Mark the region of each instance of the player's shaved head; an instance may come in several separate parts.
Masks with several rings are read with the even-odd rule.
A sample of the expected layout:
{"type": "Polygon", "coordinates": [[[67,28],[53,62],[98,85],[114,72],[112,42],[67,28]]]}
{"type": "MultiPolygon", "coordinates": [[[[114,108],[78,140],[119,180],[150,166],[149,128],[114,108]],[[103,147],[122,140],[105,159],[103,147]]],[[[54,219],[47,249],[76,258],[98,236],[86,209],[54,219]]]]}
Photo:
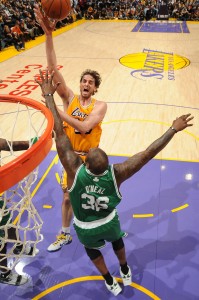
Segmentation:
{"type": "Polygon", "coordinates": [[[108,163],[109,163],[107,154],[101,149],[99,148],[92,148],[87,155],[85,162],[87,167],[94,175],[98,175],[103,173],[108,167],[108,163]]]}

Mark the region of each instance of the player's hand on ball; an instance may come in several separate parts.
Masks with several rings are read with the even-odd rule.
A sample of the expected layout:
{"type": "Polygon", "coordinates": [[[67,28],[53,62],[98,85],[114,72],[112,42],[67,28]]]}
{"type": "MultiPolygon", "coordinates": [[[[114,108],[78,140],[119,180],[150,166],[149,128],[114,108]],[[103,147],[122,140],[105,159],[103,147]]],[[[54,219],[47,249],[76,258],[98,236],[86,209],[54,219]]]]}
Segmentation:
{"type": "Polygon", "coordinates": [[[47,35],[52,32],[53,32],[56,26],[57,20],[52,20],[47,17],[44,12],[43,13],[37,4],[34,7],[34,9],[35,17],[37,21],[44,31],[46,35],[47,35]]]}

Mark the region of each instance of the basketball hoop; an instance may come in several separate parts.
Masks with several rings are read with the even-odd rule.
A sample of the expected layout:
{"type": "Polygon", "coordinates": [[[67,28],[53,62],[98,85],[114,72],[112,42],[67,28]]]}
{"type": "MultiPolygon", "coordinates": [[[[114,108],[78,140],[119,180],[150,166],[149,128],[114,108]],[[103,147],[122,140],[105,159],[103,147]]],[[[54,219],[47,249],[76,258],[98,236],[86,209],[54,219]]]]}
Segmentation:
{"type": "Polygon", "coordinates": [[[0,251],[8,244],[12,246],[4,253],[0,252],[0,262],[1,269],[9,270],[14,268],[18,262],[21,256],[26,255],[34,256],[36,253],[36,245],[44,238],[40,232],[43,224],[43,222],[32,201],[32,197],[31,188],[37,179],[38,173],[38,166],[47,155],[52,146],[52,133],[54,122],[52,114],[43,104],[28,98],[24,98],[16,96],[4,95],[0,95],[0,137],[6,140],[9,151],[0,151],[0,244],[0,251]],[[21,151],[14,151],[13,141],[28,141],[29,148],[21,153],[21,151]],[[10,238],[9,233],[11,229],[15,231],[15,237],[10,238]],[[17,246],[20,245],[20,251],[16,253],[17,246]],[[10,265],[4,266],[6,260],[10,265]],[[32,142],[36,136],[36,143],[32,142]],[[31,253],[30,254],[28,249],[31,249],[31,253]]]}
{"type": "MultiPolygon", "coordinates": [[[[37,133],[39,140],[20,156],[5,164],[1,166],[0,171],[0,193],[3,192],[20,181],[22,179],[40,164],[42,160],[46,157],[52,146],[52,132],[54,124],[52,115],[50,111],[42,104],[38,102],[28,98],[24,98],[15,96],[15,97],[8,95],[0,95],[0,102],[3,103],[15,103],[23,105],[28,109],[30,107],[42,113],[48,121],[47,126],[44,131],[40,136],[38,132],[37,133]]],[[[34,128],[34,124],[31,124],[32,128],[34,128]]]]}

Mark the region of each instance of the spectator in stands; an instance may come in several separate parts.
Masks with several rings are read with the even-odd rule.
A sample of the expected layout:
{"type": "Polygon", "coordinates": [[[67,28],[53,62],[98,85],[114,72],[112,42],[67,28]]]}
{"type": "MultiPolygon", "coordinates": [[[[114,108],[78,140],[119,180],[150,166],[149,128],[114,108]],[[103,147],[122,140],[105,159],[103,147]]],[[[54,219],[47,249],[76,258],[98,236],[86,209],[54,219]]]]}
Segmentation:
{"type": "Polygon", "coordinates": [[[74,12],[76,16],[76,20],[78,20],[82,19],[82,13],[79,5],[75,6],[77,7],[74,7],[74,12]]]}
{"type": "Polygon", "coordinates": [[[118,20],[125,20],[126,19],[124,11],[120,9],[118,15],[118,20]]]}
{"type": "Polygon", "coordinates": [[[4,37],[5,47],[8,47],[14,45],[13,37],[11,31],[11,30],[8,25],[4,25],[3,32],[4,37]]]}
{"type": "Polygon", "coordinates": [[[90,20],[94,19],[93,13],[94,13],[93,7],[91,6],[89,6],[85,14],[85,18],[86,20],[90,20]]]}
{"type": "Polygon", "coordinates": [[[67,24],[72,24],[74,22],[73,18],[72,13],[69,13],[67,17],[66,16],[67,24]]]}
{"type": "Polygon", "coordinates": [[[185,5],[183,5],[180,12],[179,16],[179,20],[185,21],[188,20],[189,16],[189,15],[188,11],[185,5]]]}
{"type": "Polygon", "coordinates": [[[24,19],[21,19],[20,23],[19,24],[20,29],[23,34],[24,38],[24,39],[26,42],[31,40],[31,36],[30,31],[29,31],[25,22],[24,19]]]}
{"type": "Polygon", "coordinates": [[[14,46],[17,51],[24,50],[25,50],[24,44],[22,40],[21,40],[16,32],[15,32],[11,35],[13,36],[13,40],[14,46]]]}
{"type": "Polygon", "coordinates": [[[144,13],[146,21],[149,21],[152,17],[152,15],[151,6],[149,6],[147,5],[144,10],[144,13]]]}
{"type": "Polygon", "coordinates": [[[194,9],[195,7],[193,15],[193,20],[199,21],[199,6],[195,6],[194,9]]]}
{"type": "Polygon", "coordinates": [[[5,47],[6,44],[4,35],[2,27],[0,25],[0,51],[2,51],[5,47]]]}
{"type": "Polygon", "coordinates": [[[3,28],[4,23],[3,20],[2,14],[2,10],[0,10],[0,28],[3,28]]]}
{"type": "Polygon", "coordinates": [[[7,25],[11,27],[12,25],[12,18],[6,14],[5,13],[3,10],[1,17],[2,15],[2,21],[4,25],[7,25]]]}
{"type": "Polygon", "coordinates": [[[100,18],[100,19],[105,20],[107,19],[107,10],[104,6],[101,11],[100,18]]]}
{"type": "Polygon", "coordinates": [[[108,8],[107,9],[107,19],[111,20],[114,19],[114,14],[110,7],[108,8]]]}
{"type": "Polygon", "coordinates": [[[127,10],[127,19],[130,20],[134,19],[135,13],[136,10],[134,6],[130,6],[127,10]]]}
{"type": "Polygon", "coordinates": [[[86,12],[88,7],[87,6],[87,0],[79,0],[78,3],[82,13],[82,16],[84,16],[86,12]]]}
{"type": "Polygon", "coordinates": [[[25,49],[25,38],[23,32],[21,30],[19,24],[21,23],[18,21],[16,21],[15,26],[11,28],[11,31],[13,35],[14,42],[15,48],[16,48],[18,52],[20,49],[23,50],[25,49]]]}

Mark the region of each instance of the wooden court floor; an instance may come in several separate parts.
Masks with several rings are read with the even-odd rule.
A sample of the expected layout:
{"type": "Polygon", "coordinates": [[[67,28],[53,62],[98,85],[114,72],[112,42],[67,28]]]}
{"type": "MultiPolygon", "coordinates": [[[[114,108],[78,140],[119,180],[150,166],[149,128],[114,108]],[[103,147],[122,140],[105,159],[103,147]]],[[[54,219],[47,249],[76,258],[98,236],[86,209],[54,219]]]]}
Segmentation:
{"type": "MultiPolygon", "coordinates": [[[[77,93],[79,92],[79,80],[81,72],[87,68],[95,69],[102,75],[102,83],[96,96],[97,99],[103,100],[108,103],[108,111],[103,124],[104,130],[101,143],[101,147],[106,150],[109,154],[130,155],[141,150],[164,132],[176,117],[186,113],[191,113],[195,116],[194,126],[183,133],[178,135],[159,156],[164,158],[193,161],[198,161],[198,115],[199,75],[198,70],[199,66],[198,51],[199,47],[198,24],[188,24],[190,34],[178,33],[172,33],[132,32],[136,22],[86,22],[82,24],[74,23],[73,28],[55,37],[54,41],[59,65],[68,85],[77,93]]],[[[28,97],[41,102],[40,88],[34,82],[34,76],[38,74],[38,69],[46,69],[45,46],[39,41],[45,41],[43,36],[36,41],[36,46],[27,44],[28,51],[10,53],[18,55],[1,62],[1,78],[3,82],[0,89],[1,93],[28,97]]],[[[6,57],[6,52],[1,52],[0,56],[6,57]]],[[[62,105],[57,96],[57,103],[62,105]]],[[[55,34],[60,33],[56,30],[55,34]]]]}
{"type": "MultiPolygon", "coordinates": [[[[187,23],[189,33],[132,32],[137,22],[127,21],[123,22],[107,21],[99,22],[93,21],[81,22],[55,32],[54,40],[58,64],[67,83],[77,94],[79,90],[79,80],[81,72],[88,68],[97,70],[102,75],[102,83],[95,98],[108,102],[108,110],[103,123],[103,131],[101,146],[109,155],[114,162],[144,149],[167,130],[175,118],[183,114],[190,113],[194,116],[194,126],[176,135],[166,148],[146,168],[146,174],[138,177],[136,196],[134,207],[135,214],[145,213],[155,211],[162,205],[158,193],[158,183],[162,177],[157,170],[164,167],[167,163],[171,165],[174,171],[163,176],[164,189],[163,200],[175,194],[176,202],[169,206],[170,210],[183,205],[182,199],[187,193],[187,182],[182,180],[187,173],[192,174],[194,190],[192,191],[194,200],[199,198],[198,188],[199,184],[198,166],[199,158],[199,47],[199,23],[187,23]],[[150,202],[144,202],[140,196],[143,192],[143,184],[149,194],[150,202]],[[155,192],[150,193],[154,187],[155,192]],[[171,185],[175,182],[175,188],[171,185]]],[[[40,89],[34,82],[34,76],[38,74],[39,68],[46,69],[46,64],[44,36],[32,43],[27,44],[26,51],[19,52],[0,53],[2,83],[0,93],[28,97],[38,101],[42,99],[40,89]]],[[[30,270],[26,265],[26,273],[34,273],[34,269],[41,269],[43,273],[42,285],[34,274],[32,289],[28,294],[19,289],[15,290],[5,286],[0,286],[6,300],[12,295],[13,299],[78,299],[113,299],[107,293],[99,292],[96,295],[87,282],[85,292],[75,295],[72,286],[66,295],[64,287],[58,290],[57,294],[47,294],[39,298],[33,298],[40,293],[64,280],[64,270],[61,274],[61,279],[57,277],[52,279],[54,269],[49,271],[50,255],[45,250],[48,244],[56,234],[59,226],[59,205],[54,203],[54,209],[49,213],[56,216],[55,226],[50,232],[44,222],[44,229],[46,241],[40,244],[40,255],[31,262],[30,270]],[[39,282],[39,288],[34,286],[39,282]]],[[[168,266],[164,264],[160,266],[161,276],[156,263],[143,273],[146,275],[141,279],[135,278],[134,282],[141,286],[141,292],[135,295],[137,299],[192,300],[199,299],[199,291],[196,283],[186,284],[172,295],[173,282],[166,283],[167,277],[163,275],[168,266]],[[145,293],[144,287],[154,293],[145,293]],[[155,281],[157,276],[161,277],[161,282],[155,281]]],[[[194,236],[194,256],[181,261],[179,256],[184,254],[170,255],[168,259],[179,259],[180,271],[178,275],[185,282],[184,270],[194,264],[195,275],[199,276],[199,265],[195,259],[199,254],[199,245],[196,241],[199,205],[195,205],[189,212],[189,217],[177,217],[171,221],[167,214],[163,214],[167,225],[180,223],[180,230],[172,236],[172,227],[168,232],[167,241],[174,243],[178,249],[177,240],[178,233],[185,230],[186,234],[183,238],[185,242],[190,242],[189,236],[194,236]]],[[[159,228],[164,231],[158,221],[157,214],[152,221],[135,217],[136,224],[127,219],[127,208],[124,204],[121,209],[123,222],[129,232],[127,254],[136,266],[134,253],[131,249],[136,250],[142,244],[142,257],[147,265],[148,250],[156,253],[154,249],[145,247],[147,243],[154,246],[149,238],[152,234],[142,229],[149,225],[153,232],[159,228]]],[[[97,275],[92,265],[86,266],[82,263],[89,264],[84,256],[83,262],[75,255],[75,264],[72,268],[71,258],[67,258],[69,266],[67,270],[67,278],[90,275],[97,275]],[[70,265],[72,271],[70,275],[70,265]]],[[[0,126],[1,134],[8,138],[11,134],[9,125],[11,121],[6,114],[6,104],[0,104],[0,126]]],[[[59,269],[64,255],[69,255],[66,247],[52,257],[53,267],[59,269]]],[[[36,198],[36,202],[47,225],[48,213],[42,211],[42,207],[39,199],[47,197],[44,192],[46,184],[36,198]]],[[[23,122],[18,123],[18,138],[26,139],[23,122]]],[[[131,197],[131,182],[122,189],[125,198],[131,197]]],[[[117,299],[131,299],[134,295],[129,290],[117,299]]],[[[72,248],[81,254],[81,247],[75,239],[72,248]]],[[[50,164],[52,155],[56,154],[54,146],[45,164],[50,164]]],[[[164,250],[160,247],[160,260],[166,260],[164,250]]],[[[55,174],[46,176],[47,184],[53,179],[55,174]]],[[[169,270],[178,269],[175,265],[169,265],[169,270]]],[[[57,103],[61,106],[61,100],[56,96],[57,103]]],[[[97,289],[96,281],[93,289],[97,289]]],[[[139,287],[134,285],[137,292],[139,287]]],[[[136,277],[140,273],[135,271],[136,277]]],[[[81,282],[81,289],[85,287],[81,282]]],[[[183,245],[182,239],[179,247],[183,245]]],[[[60,192],[56,190],[60,198],[60,192]]]]}

